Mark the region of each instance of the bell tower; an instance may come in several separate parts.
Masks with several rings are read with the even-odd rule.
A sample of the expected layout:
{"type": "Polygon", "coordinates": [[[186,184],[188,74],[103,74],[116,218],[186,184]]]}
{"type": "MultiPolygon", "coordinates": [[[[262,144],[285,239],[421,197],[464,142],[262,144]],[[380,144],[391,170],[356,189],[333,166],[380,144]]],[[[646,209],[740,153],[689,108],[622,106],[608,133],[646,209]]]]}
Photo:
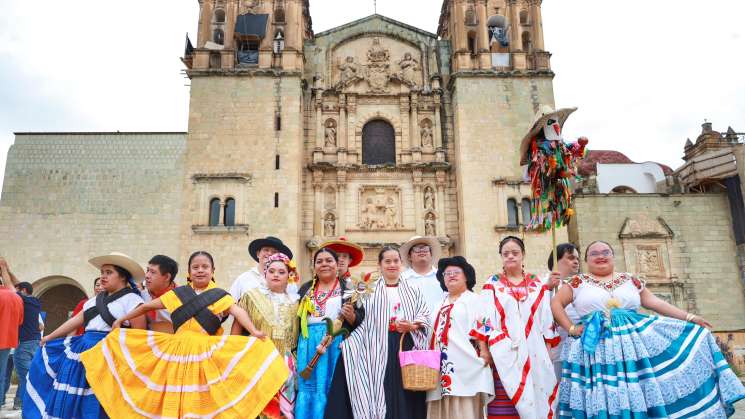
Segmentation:
{"type": "Polygon", "coordinates": [[[195,46],[188,40],[183,60],[191,83],[189,121],[180,219],[181,261],[185,260],[192,251],[204,249],[218,257],[216,278],[222,286],[228,286],[233,279],[253,265],[245,247],[254,238],[270,235],[279,237],[294,250],[299,249],[303,131],[302,125],[303,103],[303,42],[313,37],[307,0],[199,0],[200,16],[198,35],[195,46]]]}
{"type": "MultiPolygon", "coordinates": [[[[450,76],[446,84],[452,107],[455,166],[459,196],[459,251],[474,263],[477,271],[487,273],[496,270],[497,244],[506,235],[522,236],[527,244],[526,266],[544,266],[551,244],[544,234],[525,232],[524,227],[529,217],[530,186],[524,179],[518,153],[520,142],[534,120],[536,112],[544,105],[554,106],[550,53],[545,51],[540,0],[444,0],[437,35],[450,43],[450,76]]],[[[561,241],[567,237],[563,229],[558,236],[561,241]]]]}

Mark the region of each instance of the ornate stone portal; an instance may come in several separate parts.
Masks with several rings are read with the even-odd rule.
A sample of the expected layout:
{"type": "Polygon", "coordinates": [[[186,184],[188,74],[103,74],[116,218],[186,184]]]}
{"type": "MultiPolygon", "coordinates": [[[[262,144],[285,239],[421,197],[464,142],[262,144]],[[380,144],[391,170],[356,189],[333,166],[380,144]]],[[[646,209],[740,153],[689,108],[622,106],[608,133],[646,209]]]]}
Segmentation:
{"type": "Polygon", "coordinates": [[[346,90],[360,82],[367,81],[368,88],[364,93],[373,94],[387,94],[392,93],[389,84],[393,80],[397,81],[413,90],[421,88],[421,67],[418,61],[411,52],[404,52],[402,58],[394,64],[391,63],[391,50],[383,45],[380,38],[375,37],[366,54],[367,64],[360,64],[358,56],[346,55],[343,62],[337,65],[338,75],[338,82],[333,86],[337,90],[346,90]]]}

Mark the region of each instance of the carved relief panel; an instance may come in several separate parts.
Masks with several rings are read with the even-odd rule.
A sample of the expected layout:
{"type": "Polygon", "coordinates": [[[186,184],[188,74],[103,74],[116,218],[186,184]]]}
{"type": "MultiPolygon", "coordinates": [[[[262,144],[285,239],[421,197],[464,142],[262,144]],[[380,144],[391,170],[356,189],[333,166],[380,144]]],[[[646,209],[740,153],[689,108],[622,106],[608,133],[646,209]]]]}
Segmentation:
{"type": "Polygon", "coordinates": [[[386,185],[366,185],[359,188],[359,202],[358,227],[363,230],[396,230],[403,227],[402,216],[402,196],[400,188],[396,186],[386,185]]]}

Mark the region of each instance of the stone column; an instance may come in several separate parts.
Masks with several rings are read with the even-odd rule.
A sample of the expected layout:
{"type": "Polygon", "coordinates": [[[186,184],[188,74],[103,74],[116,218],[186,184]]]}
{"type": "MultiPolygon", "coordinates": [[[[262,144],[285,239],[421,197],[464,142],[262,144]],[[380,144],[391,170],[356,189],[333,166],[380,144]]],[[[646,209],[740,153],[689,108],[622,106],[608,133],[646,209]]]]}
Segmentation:
{"type": "Polygon", "coordinates": [[[436,155],[436,161],[443,162],[445,161],[445,157],[443,145],[442,134],[442,129],[445,129],[441,125],[441,117],[440,113],[441,99],[441,91],[437,90],[433,98],[434,102],[434,117],[432,129],[433,129],[435,151],[436,155]]]}
{"type": "Polygon", "coordinates": [[[421,147],[422,149],[419,121],[418,107],[419,105],[419,95],[414,91],[411,95],[411,135],[410,145],[414,161],[418,162],[422,160],[421,147]]]}
{"type": "Polygon", "coordinates": [[[530,12],[532,28],[533,28],[532,34],[533,38],[532,40],[535,51],[544,51],[544,44],[542,24],[541,5],[541,0],[530,0],[530,12]]]}
{"type": "Polygon", "coordinates": [[[421,170],[415,170],[412,172],[414,192],[414,212],[416,235],[424,236],[425,231],[424,228],[424,214],[423,191],[423,179],[421,170]]]}
{"type": "Polygon", "coordinates": [[[322,93],[323,95],[323,89],[316,89],[315,94],[316,131],[316,136],[315,141],[314,156],[313,160],[317,163],[323,160],[324,134],[323,107],[322,93]]]}
{"type": "Polygon", "coordinates": [[[397,162],[402,163],[406,163],[410,162],[411,150],[412,145],[410,137],[411,130],[409,114],[410,112],[410,101],[408,96],[403,94],[399,96],[399,109],[401,132],[401,140],[400,144],[397,144],[396,149],[398,156],[397,162]]]}
{"type": "MultiPolygon", "coordinates": [[[[435,208],[436,212],[436,223],[437,235],[441,237],[445,236],[445,220],[446,214],[445,207],[446,209],[445,200],[445,183],[439,181],[440,173],[438,171],[437,196],[437,200],[435,208]]],[[[445,176],[443,172],[442,177],[445,176]]]]}
{"type": "Polygon", "coordinates": [[[509,5],[508,5],[510,20],[510,24],[512,31],[512,35],[510,41],[510,51],[515,52],[522,51],[522,42],[520,34],[520,23],[519,14],[520,10],[517,4],[517,0],[509,0],[509,5]]]}
{"type": "Polygon", "coordinates": [[[346,186],[347,180],[345,171],[337,171],[337,200],[338,204],[337,209],[337,236],[341,236],[346,235],[347,215],[346,207],[347,199],[347,190],[346,186]]]}
{"type": "Polygon", "coordinates": [[[339,121],[337,125],[337,151],[338,163],[345,164],[348,147],[348,124],[347,107],[346,96],[342,94],[339,97],[339,108],[340,112],[339,121]]]}
{"type": "Polygon", "coordinates": [[[234,49],[234,39],[235,25],[237,18],[238,0],[229,0],[226,5],[225,37],[224,44],[225,49],[234,49]]]}
{"type": "Polygon", "coordinates": [[[487,0],[477,0],[477,12],[479,21],[477,26],[478,30],[477,37],[477,51],[479,55],[480,68],[487,69],[491,67],[491,57],[489,49],[489,38],[486,24],[488,19],[486,10],[487,4],[487,0]]]}
{"type": "Polygon", "coordinates": [[[201,16],[201,22],[198,43],[198,48],[204,48],[205,44],[212,39],[212,35],[211,31],[213,15],[213,0],[205,0],[203,4],[201,16]]]}
{"type": "Polygon", "coordinates": [[[323,205],[322,203],[323,199],[322,186],[323,172],[319,171],[314,171],[313,174],[314,206],[313,221],[313,236],[323,236],[323,225],[322,221],[323,215],[323,205]]]}

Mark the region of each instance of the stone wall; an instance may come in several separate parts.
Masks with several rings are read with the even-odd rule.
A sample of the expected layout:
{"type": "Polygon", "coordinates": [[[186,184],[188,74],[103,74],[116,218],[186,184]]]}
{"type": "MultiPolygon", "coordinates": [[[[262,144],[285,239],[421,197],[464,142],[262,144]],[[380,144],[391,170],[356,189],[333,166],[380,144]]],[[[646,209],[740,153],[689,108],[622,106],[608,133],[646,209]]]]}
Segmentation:
{"type": "MultiPolygon", "coordinates": [[[[459,198],[459,215],[460,233],[457,251],[473,263],[480,278],[502,269],[498,253],[498,242],[504,235],[522,235],[518,228],[507,228],[506,202],[508,198],[529,197],[529,186],[521,183],[523,173],[519,165],[519,146],[540,105],[550,105],[554,103],[551,77],[537,78],[501,78],[494,75],[466,75],[456,76],[450,83],[454,118],[454,142],[456,175],[459,198]]],[[[525,240],[527,248],[526,269],[533,272],[545,272],[547,256],[551,249],[551,234],[528,233],[525,240]]],[[[566,241],[566,233],[564,229],[556,233],[558,242],[566,241]]]]}
{"type": "Polygon", "coordinates": [[[186,133],[87,133],[40,134],[18,134],[8,156],[0,212],[0,255],[6,257],[20,280],[32,282],[39,292],[56,284],[75,282],[90,295],[97,272],[87,261],[93,256],[119,251],[130,255],[143,264],[154,254],[161,253],[177,257],[179,253],[178,233],[185,140],[186,133]]]}
{"type": "Polygon", "coordinates": [[[570,237],[583,250],[593,240],[605,240],[614,247],[616,271],[643,272],[650,283],[650,289],[675,303],[683,309],[701,314],[715,326],[715,330],[737,330],[745,328],[745,295],[739,275],[728,200],[725,194],[674,194],[670,195],[650,194],[577,195],[575,217],[570,228],[570,237]]]}

